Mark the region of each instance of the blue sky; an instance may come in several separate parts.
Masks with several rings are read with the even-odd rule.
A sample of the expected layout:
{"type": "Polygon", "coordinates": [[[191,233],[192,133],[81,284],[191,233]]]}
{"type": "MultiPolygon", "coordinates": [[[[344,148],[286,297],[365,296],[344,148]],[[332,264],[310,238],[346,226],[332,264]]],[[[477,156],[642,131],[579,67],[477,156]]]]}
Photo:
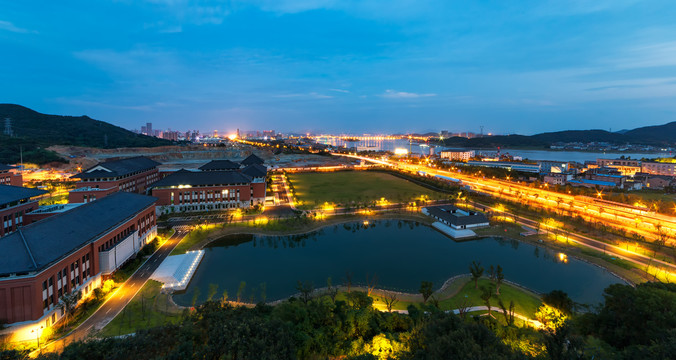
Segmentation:
{"type": "Polygon", "coordinates": [[[483,125],[486,132],[531,134],[544,131],[597,128],[617,130],[676,121],[676,5],[671,1],[596,0],[440,1],[408,0],[320,0],[196,1],[171,0],[67,1],[0,1],[0,102],[17,103],[47,114],[86,115],[128,128],[138,128],[148,120],[157,128],[233,131],[237,129],[275,129],[285,131],[326,131],[352,133],[382,133],[435,130],[476,131],[483,125]]]}

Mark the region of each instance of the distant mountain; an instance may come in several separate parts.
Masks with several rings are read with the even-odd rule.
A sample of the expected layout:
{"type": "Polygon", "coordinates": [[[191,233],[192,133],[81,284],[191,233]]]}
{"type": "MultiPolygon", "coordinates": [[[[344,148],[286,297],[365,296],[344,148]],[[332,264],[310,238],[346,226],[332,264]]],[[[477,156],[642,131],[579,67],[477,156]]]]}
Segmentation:
{"type": "Polygon", "coordinates": [[[676,121],[662,125],[642,127],[631,130],[623,130],[619,132],[610,132],[603,130],[572,130],[542,133],[530,136],[520,135],[492,136],[468,139],[460,137],[454,137],[444,140],[444,145],[450,146],[471,147],[483,148],[488,147],[534,147],[547,148],[557,142],[580,142],[584,143],[595,142],[605,142],[613,144],[667,145],[676,145],[676,121]]]}
{"type": "Polygon", "coordinates": [[[659,144],[672,144],[676,143],[676,122],[672,122],[663,125],[642,127],[627,131],[624,134],[630,142],[650,143],[659,144]]]}
{"type": "Polygon", "coordinates": [[[4,118],[11,118],[11,127],[14,137],[9,137],[0,131],[0,163],[17,163],[20,159],[20,148],[23,149],[24,161],[41,164],[53,161],[64,161],[55,153],[44,149],[53,145],[67,145],[104,148],[133,147],[149,147],[171,145],[170,141],[138,134],[108,123],[83,116],[78,117],[43,114],[22,106],[13,104],[0,104],[0,129],[5,130],[4,118]]]}

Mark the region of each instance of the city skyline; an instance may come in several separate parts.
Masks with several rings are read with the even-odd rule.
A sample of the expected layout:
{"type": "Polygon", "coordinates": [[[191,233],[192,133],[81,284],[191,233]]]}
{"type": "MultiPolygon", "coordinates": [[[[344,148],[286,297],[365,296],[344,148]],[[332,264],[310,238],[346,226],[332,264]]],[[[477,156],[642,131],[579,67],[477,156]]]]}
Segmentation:
{"type": "Polygon", "coordinates": [[[285,132],[388,133],[444,130],[479,133],[481,125],[487,132],[528,134],[569,129],[621,129],[666,123],[674,120],[676,83],[672,74],[676,69],[673,14],[668,2],[607,1],[560,3],[551,1],[534,4],[489,2],[479,5],[438,1],[423,2],[395,1],[385,6],[377,2],[294,1],[208,2],[195,5],[188,1],[153,1],[141,2],[117,1],[92,4],[82,1],[68,8],[46,3],[38,11],[23,3],[6,3],[0,19],[0,42],[8,54],[0,59],[0,66],[14,70],[2,72],[1,102],[17,103],[47,114],[85,115],[132,130],[147,122],[174,129],[274,129],[285,132]]]}

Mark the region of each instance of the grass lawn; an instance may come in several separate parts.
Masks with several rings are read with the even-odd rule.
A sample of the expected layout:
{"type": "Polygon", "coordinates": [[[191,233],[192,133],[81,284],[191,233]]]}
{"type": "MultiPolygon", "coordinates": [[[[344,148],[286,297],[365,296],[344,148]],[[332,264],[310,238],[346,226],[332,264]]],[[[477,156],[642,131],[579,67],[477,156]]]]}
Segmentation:
{"type": "MultiPolygon", "coordinates": [[[[508,309],[510,301],[514,301],[515,307],[515,312],[528,317],[533,318],[537,309],[542,303],[540,299],[531,293],[507,284],[502,284],[500,288],[500,296],[495,295],[491,300],[491,308],[498,308],[498,298],[502,299],[504,304],[508,309]]],[[[473,281],[466,283],[460,291],[451,298],[440,301],[440,305],[442,309],[454,309],[466,299],[469,306],[481,306],[485,305],[484,301],[480,298],[481,292],[481,287],[491,285],[494,283],[487,279],[479,279],[479,289],[475,289],[473,281]]]]}
{"type": "Polygon", "coordinates": [[[317,173],[304,173],[288,174],[288,178],[295,188],[295,193],[302,208],[311,208],[328,202],[342,205],[366,203],[384,198],[390,202],[402,202],[409,201],[424,195],[429,196],[430,199],[446,198],[444,194],[435,192],[410,182],[385,173],[366,171],[339,171],[341,172],[317,173]]]}
{"type": "Polygon", "coordinates": [[[181,311],[169,302],[169,295],[160,293],[161,283],[150,279],[139,292],[121,312],[107,325],[100,331],[99,335],[107,337],[133,333],[138,330],[178,322],[181,317],[181,311]]]}
{"type": "MultiPolygon", "coordinates": [[[[483,278],[479,280],[479,289],[474,289],[474,282],[465,278],[458,281],[452,289],[448,289],[442,294],[435,293],[434,296],[440,298],[439,305],[442,310],[453,310],[463,306],[485,306],[484,302],[481,298],[481,287],[490,285],[495,283],[487,279],[483,278]]],[[[500,288],[500,296],[494,295],[491,299],[491,308],[498,308],[498,298],[501,299],[508,309],[510,301],[514,301],[516,313],[533,318],[537,309],[542,303],[540,299],[534,294],[511,285],[503,283],[500,288]]],[[[423,302],[421,297],[414,297],[405,295],[401,295],[399,301],[393,306],[393,310],[406,310],[409,305],[419,305],[423,302]]],[[[386,311],[386,306],[379,290],[375,290],[372,296],[374,300],[374,307],[382,311],[386,311]]],[[[346,294],[342,291],[338,294],[337,299],[342,300],[346,300],[346,294]]]]}

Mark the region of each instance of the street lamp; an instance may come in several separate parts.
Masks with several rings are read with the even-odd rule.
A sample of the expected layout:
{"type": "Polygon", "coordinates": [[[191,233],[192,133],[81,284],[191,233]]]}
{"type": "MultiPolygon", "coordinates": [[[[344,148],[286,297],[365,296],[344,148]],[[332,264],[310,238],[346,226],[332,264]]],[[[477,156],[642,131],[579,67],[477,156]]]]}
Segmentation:
{"type": "Polygon", "coordinates": [[[42,325],[38,328],[36,328],[30,331],[33,333],[33,332],[36,333],[37,343],[38,348],[40,351],[41,354],[40,339],[40,333],[39,335],[40,330],[44,328],[42,325]]]}

